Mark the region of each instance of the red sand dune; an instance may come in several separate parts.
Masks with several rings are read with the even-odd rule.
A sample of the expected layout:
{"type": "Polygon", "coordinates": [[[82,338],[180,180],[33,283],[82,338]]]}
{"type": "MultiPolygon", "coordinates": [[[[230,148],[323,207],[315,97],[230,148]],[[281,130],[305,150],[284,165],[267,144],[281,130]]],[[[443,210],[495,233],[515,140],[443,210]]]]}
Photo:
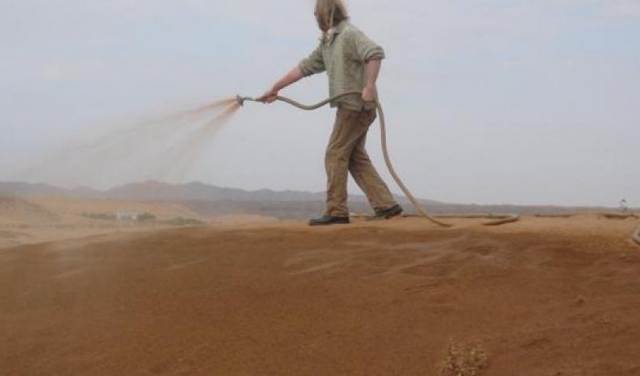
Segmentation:
{"type": "Polygon", "coordinates": [[[489,229],[462,220],[455,229],[439,230],[417,218],[326,228],[308,228],[302,224],[264,224],[240,229],[208,227],[135,234],[119,234],[0,250],[0,374],[14,375],[438,375],[449,344],[482,346],[490,361],[480,375],[640,375],[640,250],[629,238],[637,223],[582,216],[569,219],[524,219],[518,224],[489,229]]]}

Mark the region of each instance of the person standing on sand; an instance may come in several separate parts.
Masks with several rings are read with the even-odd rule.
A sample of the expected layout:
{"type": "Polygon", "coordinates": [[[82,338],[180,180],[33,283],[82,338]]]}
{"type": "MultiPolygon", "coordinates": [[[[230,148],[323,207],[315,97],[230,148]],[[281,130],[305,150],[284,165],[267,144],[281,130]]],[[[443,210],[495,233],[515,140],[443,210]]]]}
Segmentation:
{"type": "Polygon", "coordinates": [[[322,34],[319,45],[312,54],[279,80],[257,100],[266,103],[272,103],[278,95],[279,91],[306,77],[327,71],[331,96],[352,91],[360,91],[363,95],[344,97],[331,103],[331,107],[337,107],[335,124],[326,150],[325,165],[327,176],[327,188],[326,209],[323,217],[309,220],[309,225],[349,224],[347,181],[349,172],[364,193],[375,212],[374,218],[388,218],[402,214],[402,208],[396,201],[372,164],[365,149],[366,136],[370,126],[376,118],[376,106],[377,92],[376,83],[385,53],[381,47],[376,44],[350,22],[345,6],[341,0],[316,0],[315,17],[322,34]]]}

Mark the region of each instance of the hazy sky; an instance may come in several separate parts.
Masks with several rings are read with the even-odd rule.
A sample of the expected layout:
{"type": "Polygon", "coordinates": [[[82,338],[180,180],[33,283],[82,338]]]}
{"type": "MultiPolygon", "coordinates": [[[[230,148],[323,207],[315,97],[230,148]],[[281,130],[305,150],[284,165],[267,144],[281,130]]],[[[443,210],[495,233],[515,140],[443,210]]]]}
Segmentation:
{"type": "MultiPolygon", "coordinates": [[[[633,206],[640,206],[640,2],[636,0],[395,0],[351,0],[347,2],[354,23],[385,48],[387,54],[379,82],[380,97],[387,114],[389,146],[396,169],[416,196],[448,202],[616,206],[623,197],[633,206]]],[[[23,170],[73,141],[103,129],[129,124],[236,94],[258,95],[315,48],[319,33],[313,19],[312,0],[55,0],[0,0],[0,181],[24,178],[23,170]]],[[[282,104],[265,105],[249,103],[208,144],[193,168],[171,177],[157,175],[143,163],[125,163],[107,175],[103,162],[82,169],[55,162],[45,174],[27,177],[31,181],[105,187],[152,178],[181,183],[197,180],[216,185],[252,189],[324,190],[324,151],[334,116],[329,108],[310,113],[282,104]]],[[[311,104],[326,97],[326,76],[319,74],[281,93],[311,104]]],[[[373,126],[367,149],[394,192],[399,192],[384,169],[379,146],[379,127],[373,126]]],[[[153,137],[139,141],[141,151],[153,148],[153,137]]]]}

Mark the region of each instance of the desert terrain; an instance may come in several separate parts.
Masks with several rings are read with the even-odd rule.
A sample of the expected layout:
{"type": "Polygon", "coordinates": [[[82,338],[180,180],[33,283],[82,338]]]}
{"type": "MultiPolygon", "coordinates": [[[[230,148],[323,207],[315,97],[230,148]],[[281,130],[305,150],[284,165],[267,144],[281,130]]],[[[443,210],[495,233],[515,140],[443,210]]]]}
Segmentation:
{"type": "Polygon", "coordinates": [[[244,215],[207,218],[179,204],[128,201],[0,196],[0,375],[559,375],[640,375],[640,247],[630,237],[640,222],[637,218],[608,219],[591,212],[568,217],[547,218],[524,215],[519,222],[497,227],[482,226],[483,219],[446,219],[455,226],[444,230],[418,217],[369,222],[357,217],[351,225],[311,228],[303,221],[244,215]],[[119,211],[149,213],[155,220],[148,222],[114,220],[103,215],[119,211]]]}

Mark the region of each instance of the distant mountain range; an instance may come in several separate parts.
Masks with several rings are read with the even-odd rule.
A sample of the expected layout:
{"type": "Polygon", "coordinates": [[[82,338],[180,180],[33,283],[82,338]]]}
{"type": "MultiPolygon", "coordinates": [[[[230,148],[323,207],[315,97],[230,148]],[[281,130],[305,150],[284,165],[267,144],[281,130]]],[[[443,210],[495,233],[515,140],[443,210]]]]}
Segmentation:
{"type": "MultiPolygon", "coordinates": [[[[185,184],[170,184],[153,181],[128,184],[107,190],[98,190],[86,187],[66,189],[45,184],[35,184],[16,182],[0,182],[0,192],[10,195],[26,197],[33,196],[49,196],[93,199],[180,202],[204,214],[251,213],[272,215],[283,218],[292,218],[305,217],[313,213],[317,214],[323,210],[325,194],[300,191],[275,191],[266,189],[254,191],[230,188],[223,188],[196,182],[185,184]]],[[[421,200],[431,213],[519,213],[538,214],[561,213],[580,211],[594,211],[611,210],[611,208],[589,207],[531,206],[501,205],[468,205],[444,203],[430,200],[421,200]]],[[[351,210],[361,212],[371,211],[364,196],[353,195],[349,198],[351,210]]],[[[411,206],[407,200],[402,197],[398,197],[399,202],[404,206],[407,212],[411,212],[411,206]]]]}
{"type": "MultiPolygon", "coordinates": [[[[148,201],[313,201],[324,200],[326,194],[300,191],[275,191],[266,189],[253,191],[231,188],[223,188],[198,182],[193,182],[186,184],[170,184],[153,181],[145,181],[146,182],[128,184],[107,190],[98,190],[86,187],[80,187],[72,189],[67,189],[45,184],[36,184],[17,182],[0,182],[0,192],[16,196],[53,196],[77,198],[148,201]]],[[[364,196],[352,196],[351,199],[357,201],[364,201],[364,196]]]]}

